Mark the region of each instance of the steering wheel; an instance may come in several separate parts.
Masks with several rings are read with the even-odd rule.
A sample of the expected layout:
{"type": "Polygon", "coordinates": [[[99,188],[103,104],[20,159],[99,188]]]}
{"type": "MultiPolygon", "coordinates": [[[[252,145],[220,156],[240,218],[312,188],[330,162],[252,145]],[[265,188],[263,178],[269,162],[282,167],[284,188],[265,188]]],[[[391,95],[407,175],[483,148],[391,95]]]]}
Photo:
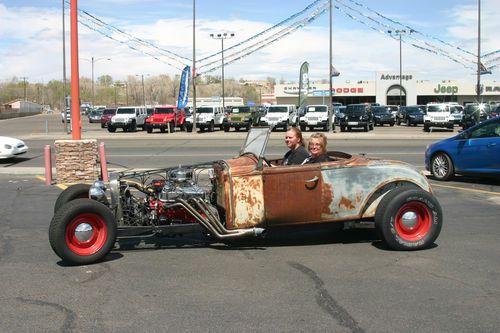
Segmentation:
{"type": "Polygon", "coordinates": [[[262,158],[265,163],[265,165],[270,166],[272,166],[271,163],[267,158],[263,157],[262,158]]]}

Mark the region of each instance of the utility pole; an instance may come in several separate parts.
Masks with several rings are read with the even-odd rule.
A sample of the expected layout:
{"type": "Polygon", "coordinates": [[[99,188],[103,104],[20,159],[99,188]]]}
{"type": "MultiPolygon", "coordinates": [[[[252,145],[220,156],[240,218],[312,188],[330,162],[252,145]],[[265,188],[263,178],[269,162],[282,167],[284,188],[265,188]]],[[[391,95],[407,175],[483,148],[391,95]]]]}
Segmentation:
{"type": "Polygon", "coordinates": [[[193,20],[193,34],[192,39],[193,37],[193,53],[192,60],[193,58],[192,65],[192,77],[193,97],[193,109],[192,113],[193,117],[193,131],[196,132],[196,78],[197,74],[196,73],[196,43],[195,22],[196,4],[196,0],[193,0],[193,14],[192,12],[193,20]]]}
{"type": "Polygon", "coordinates": [[[28,100],[27,99],[27,92],[26,79],[27,81],[28,77],[21,77],[19,78],[23,79],[23,83],[24,97],[24,101],[28,100]]]}

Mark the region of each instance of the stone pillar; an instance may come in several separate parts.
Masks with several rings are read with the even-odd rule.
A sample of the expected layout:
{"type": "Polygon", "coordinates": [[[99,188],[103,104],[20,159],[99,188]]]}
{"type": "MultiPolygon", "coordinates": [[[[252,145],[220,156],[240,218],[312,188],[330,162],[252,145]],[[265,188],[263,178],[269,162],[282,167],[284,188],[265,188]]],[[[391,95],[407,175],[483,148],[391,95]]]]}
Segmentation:
{"type": "Polygon", "coordinates": [[[56,178],[58,183],[90,183],[98,179],[99,175],[98,164],[97,160],[98,156],[98,149],[97,140],[93,139],[89,139],[85,140],[55,140],[55,152],[56,178]]]}

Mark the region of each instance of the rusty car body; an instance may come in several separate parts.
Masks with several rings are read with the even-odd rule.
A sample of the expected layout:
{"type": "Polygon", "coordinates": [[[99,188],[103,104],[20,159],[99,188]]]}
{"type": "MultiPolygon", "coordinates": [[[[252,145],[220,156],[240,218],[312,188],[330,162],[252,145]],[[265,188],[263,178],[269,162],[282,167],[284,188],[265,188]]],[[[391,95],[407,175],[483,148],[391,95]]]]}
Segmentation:
{"type": "Polygon", "coordinates": [[[399,161],[375,159],[338,152],[329,152],[330,162],[290,166],[281,165],[279,160],[265,159],[265,150],[270,133],[269,127],[252,127],[248,134],[244,145],[237,157],[200,164],[147,171],[121,173],[106,183],[97,180],[93,185],[76,184],[63,191],[56,202],[49,232],[50,244],[57,255],[70,264],[89,264],[100,260],[112,249],[116,239],[174,235],[197,231],[223,241],[235,238],[264,235],[267,229],[283,226],[331,223],[372,223],[390,250],[414,250],[427,248],[433,244],[440,232],[443,218],[441,209],[425,176],[411,165],[399,161]]]}

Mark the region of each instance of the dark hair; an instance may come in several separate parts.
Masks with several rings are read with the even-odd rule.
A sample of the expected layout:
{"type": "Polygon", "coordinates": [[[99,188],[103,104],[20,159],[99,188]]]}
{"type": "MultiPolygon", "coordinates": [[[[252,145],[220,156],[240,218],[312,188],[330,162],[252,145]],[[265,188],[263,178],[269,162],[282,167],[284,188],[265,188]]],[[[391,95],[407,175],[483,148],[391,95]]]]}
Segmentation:
{"type": "Polygon", "coordinates": [[[297,127],[288,127],[287,130],[287,132],[290,131],[294,132],[296,136],[299,140],[299,144],[302,146],[305,146],[304,141],[301,130],[297,127]]]}

